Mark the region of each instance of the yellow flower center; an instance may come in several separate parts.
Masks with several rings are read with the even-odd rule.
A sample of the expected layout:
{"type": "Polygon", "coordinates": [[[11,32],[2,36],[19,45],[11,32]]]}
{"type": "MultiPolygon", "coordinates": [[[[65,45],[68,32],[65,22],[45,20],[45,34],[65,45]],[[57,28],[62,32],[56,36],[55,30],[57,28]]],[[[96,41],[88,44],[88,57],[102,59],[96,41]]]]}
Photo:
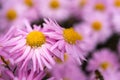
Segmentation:
{"type": "Polygon", "coordinates": [[[81,35],[72,28],[68,28],[70,29],[65,29],[63,30],[63,34],[64,40],[70,44],[75,44],[77,40],[82,40],[83,38],[81,35]]]}
{"type": "Polygon", "coordinates": [[[43,44],[45,43],[46,39],[43,33],[38,31],[33,31],[31,32],[27,35],[26,40],[27,44],[32,47],[39,47],[43,44]]]}
{"type": "Polygon", "coordinates": [[[100,3],[97,3],[95,6],[95,10],[104,11],[105,9],[105,8],[104,4],[100,3]]]}
{"type": "Polygon", "coordinates": [[[7,19],[11,21],[15,19],[16,19],[17,15],[16,11],[13,9],[11,9],[7,11],[6,15],[7,19]]]}
{"type": "Polygon", "coordinates": [[[104,62],[100,65],[103,70],[105,70],[111,65],[107,62],[104,62]]]}
{"type": "Polygon", "coordinates": [[[60,6],[60,4],[58,0],[52,0],[50,3],[50,7],[53,9],[58,9],[60,6]]]}
{"type": "Polygon", "coordinates": [[[33,5],[33,1],[31,0],[24,0],[24,2],[27,6],[32,7],[33,5]]]}
{"type": "Polygon", "coordinates": [[[120,0],[115,0],[114,4],[116,7],[120,7],[120,0]]]}
{"type": "Polygon", "coordinates": [[[81,0],[80,3],[80,7],[84,7],[86,5],[87,1],[88,0],[81,0]]]}
{"type": "Polygon", "coordinates": [[[92,28],[96,31],[100,31],[102,27],[102,24],[98,21],[96,21],[92,23],[92,28]]]}

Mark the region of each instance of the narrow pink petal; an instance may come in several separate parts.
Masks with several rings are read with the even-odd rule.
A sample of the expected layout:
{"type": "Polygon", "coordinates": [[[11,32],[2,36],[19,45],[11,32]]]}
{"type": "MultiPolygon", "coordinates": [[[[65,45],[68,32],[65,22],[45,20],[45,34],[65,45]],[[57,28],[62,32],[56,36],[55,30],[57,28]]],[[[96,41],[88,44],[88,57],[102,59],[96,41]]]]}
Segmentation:
{"type": "Polygon", "coordinates": [[[26,26],[28,32],[31,32],[32,30],[32,29],[28,21],[26,19],[24,22],[26,26]]]}
{"type": "Polygon", "coordinates": [[[51,69],[52,68],[50,64],[42,57],[41,58],[43,62],[46,66],[47,68],[51,69]]]}
{"type": "MultiPolygon", "coordinates": [[[[33,61],[33,71],[36,71],[36,64],[38,63],[36,62],[36,57],[34,53],[32,57],[32,61],[33,61]]],[[[34,52],[35,53],[35,52],[34,52]]]]}
{"type": "Polygon", "coordinates": [[[41,57],[40,54],[38,51],[39,50],[34,50],[37,52],[35,52],[37,60],[38,60],[39,66],[41,70],[43,70],[43,66],[41,60],[42,55],[41,57]]]}
{"type": "Polygon", "coordinates": [[[2,44],[5,45],[9,45],[17,41],[21,38],[22,38],[22,36],[18,36],[18,37],[13,38],[10,40],[2,44]]]}
{"type": "Polygon", "coordinates": [[[40,72],[39,75],[38,75],[32,80],[42,80],[43,78],[46,74],[45,72],[40,72]]]}
{"type": "Polygon", "coordinates": [[[6,38],[11,35],[11,32],[13,34],[15,32],[12,32],[16,29],[15,28],[13,25],[9,30],[4,37],[5,38],[6,38]]]}
{"type": "Polygon", "coordinates": [[[60,55],[63,54],[60,50],[56,49],[51,52],[53,52],[55,56],[60,57],[58,58],[62,59],[64,58],[60,55]]]}
{"type": "Polygon", "coordinates": [[[33,54],[34,54],[32,48],[31,51],[30,51],[28,56],[26,58],[22,65],[21,69],[23,69],[28,61],[29,60],[30,60],[33,54]]]}
{"type": "Polygon", "coordinates": [[[17,31],[25,35],[29,34],[28,33],[20,29],[17,30],[17,31]]]}
{"type": "Polygon", "coordinates": [[[12,48],[9,52],[11,53],[17,50],[22,48],[26,43],[24,40],[21,40],[19,44],[12,48]]]}
{"type": "Polygon", "coordinates": [[[50,51],[52,51],[56,48],[58,48],[56,47],[60,44],[59,41],[55,43],[50,49],[50,51]]]}
{"type": "Polygon", "coordinates": [[[31,47],[29,46],[27,46],[23,54],[21,54],[23,55],[19,57],[15,62],[17,63],[21,61],[27,57],[27,54],[28,56],[31,49],[31,47]]]}
{"type": "Polygon", "coordinates": [[[55,62],[51,56],[53,55],[50,55],[50,51],[49,53],[48,51],[45,47],[44,45],[41,50],[42,50],[45,57],[50,63],[55,64],[55,62]]]}
{"type": "Polygon", "coordinates": [[[28,80],[32,80],[34,75],[34,73],[35,72],[31,71],[27,79],[28,80]]]}

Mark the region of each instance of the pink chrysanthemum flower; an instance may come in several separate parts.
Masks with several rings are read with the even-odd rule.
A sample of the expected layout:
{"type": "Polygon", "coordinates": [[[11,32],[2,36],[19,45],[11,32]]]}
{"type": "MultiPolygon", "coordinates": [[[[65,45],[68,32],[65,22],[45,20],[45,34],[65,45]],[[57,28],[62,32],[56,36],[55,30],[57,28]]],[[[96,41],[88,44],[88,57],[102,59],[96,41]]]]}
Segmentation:
{"type": "Polygon", "coordinates": [[[51,20],[45,20],[46,23],[42,26],[44,26],[45,30],[49,31],[49,34],[47,34],[48,36],[56,41],[51,48],[51,51],[55,54],[61,59],[63,59],[64,52],[65,53],[66,53],[70,55],[76,59],[74,60],[76,60],[81,63],[80,59],[81,60],[85,60],[84,56],[87,51],[85,50],[88,48],[85,48],[86,45],[91,46],[86,42],[88,41],[84,39],[86,39],[86,35],[88,35],[89,29],[87,33],[87,30],[85,28],[81,28],[76,26],[76,27],[69,28],[67,29],[61,27],[55,22],[51,20]]]}
{"type": "Polygon", "coordinates": [[[85,6],[84,11],[85,14],[89,14],[94,12],[98,12],[104,14],[109,14],[110,13],[110,9],[108,4],[107,1],[103,0],[96,0],[98,1],[94,0],[92,1],[91,1],[85,6]]]}
{"type": "Polygon", "coordinates": [[[120,0],[106,0],[109,5],[109,7],[111,11],[111,13],[115,14],[113,13],[119,13],[120,11],[120,0]]]}
{"type": "Polygon", "coordinates": [[[47,1],[41,0],[39,7],[39,11],[40,15],[46,18],[50,18],[55,19],[59,21],[67,19],[70,15],[70,11],[68,10],[68,6],[67,6],[69,1],[65,0],[45,0],[47,1]]]}
{"type": "MultiPolygon", "coordinates": [[[[52,42],[47,36],[43,30],[40,26],[38,27],[39,26],[34,26],[33,30],[30,25],[27,21],[24,21],[25,25],[25,28],[23,29],[17,29],[17,33],[14,33],[14,37],[13,37],[9,39],[4,43],[3,44],[4,46],[4,50],[8,52],[9,52],[9,54],[16,64],[17,63],[21,63],[22,61],[22,65],[21,69],[27,65],[32,61],[33,66],[33,70],[36,71],[38,69],[43,70],[45,66],[50,69],[53,64],[55,63],[52,57],[52,54],[49,49],[51,48],[51,44],[49,42],[51,41],[52,42]]],[[[45,32],[48,33],[49,35],[49,32],[45,32]]]]}
{"type": "Polygon", "coordinates": [[[23,16],[24,14],[24,18],[25,16],[28,20],[32,21],[36,20],[40,17],[38,13],[38,11],[39,5],[42,5],[38,3],[41,1],[39,0],[22,0],[18,2],[20,2],[19,5],[20,3],[22,7],[23,5],[25,9],[23,16]],[[32,15],[32,16],[31,17],[31,15],[32,15]]]}
{"type": "Polygon", "coordinates": [[[77,19],[81,19],[81,16],[82,18],[84,14],[83,13],[83,12],[86,7],[90,2],[90,0],[72,0],[69,2],[70,6],[69,4],[70,12],[72,9],[72,13],[74,17],[75,16],[77,19]]]}
{"type": "Polygon", "coordinates": [[[95,16],[87,15],[89,16],[85,16],[84,21],[85,19],[86,24],[90,25],[87,27],[90,28],[92,31],[92,37],[93,35],[96,39],[97,38],[98,43],[102,43],[100,42],[104,43],[112,34],[113,33],[112,30],[110,23],[108,19],[109,19],[108,16],[98,13],[92,13],[94,14],[91,14],[95,16]],[[102,39],[101,37],[102,35],[102,39]]]}
{"type": "Polygon", "coordinates": [[[31,8],[27,9],[29,8],[27,7],[21,2],[17,3],[19,2],[16,0],[11,0],[4,2],[2,8],[1,7],[0,18],[1,16],[0,21],[1,27],[0,28],[0,32],[5,32],[9,29],[7,28],[10,28],[10,26],[20,24],[22,24],[22,20],[25,18],[26,18],[30,21],[32,21],[38,18],[37,11],[35,14],[35,8],[31,8]],[[34,16],[31,16],[32,15],[34,16]]]}
{"type": "Polygon", "coordinates": [[[48,79],[49,80],[77,80],[81,79],[82,80],[86,80],[86,78],[84,74],[83,74],[81,70],[80,71],[78,66],[71,57],[72,56],[70,56],[66,54],[64,56],[65,61],[63,62],[61,61],[60,63],[59,59],[56,59],[57,64],[55,65],[54,66],[52,70],[50,70],[50,71],[52,78],[48,79]],[[71,72],[72,73],[69,72],[70,70],[71,72]],[[72,76],[69,76],[70,75],[72,76]]]}
{"type": "Polygon", "coordinates": [[[108,70],[112,70],[110,69],[115,70],[119,68],[119,66],[118,59],[114,52],[111,52],[111,51],[107,49],[103,49],[103,50],[95,52],[93,55],[93,58],[91,59],[90,60],[88,64],[88,65],[87,69],[91,71],[94,71],[98,69],[103,72],[107,71],[108,70]]]}

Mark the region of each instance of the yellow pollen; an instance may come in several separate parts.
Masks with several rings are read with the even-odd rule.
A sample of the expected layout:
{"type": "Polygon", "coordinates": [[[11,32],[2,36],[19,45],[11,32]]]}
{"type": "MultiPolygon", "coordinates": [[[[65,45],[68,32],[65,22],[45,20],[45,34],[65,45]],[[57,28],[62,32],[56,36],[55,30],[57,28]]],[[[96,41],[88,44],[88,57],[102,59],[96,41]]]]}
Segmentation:
{"type": "Polygon", "coordinates": [[[104,11],[105,9],[105,8],[104,4],[100,3],[97,3],[95,6],[95,10],[104,11]]]}
{"type": "Polygon", "coordinates": [[[92,28],[96,31],[100,31],[102,27],[102,24],[98,21],[96,21],[92,23],[92,28]]]}
{"type": "Polygon", "coordinates": [[[26,39],[27,44],[32,47],[39,47],[43,45],[41,44],[44,44],[46,40],[46,39],[43,33],[38,31],[34,31],[30,32],[27,36],[26,39]]]}
{"type": "Polygon", "coordinates": [[[81,0],[80,3],[80,7],[84,7],[86,5],[87,1],[88,0],[81,0]]]}
{"type": "Polygon", "coordinates": [[[16,11],[13,9],[11,9],[7,11],[6,15],[7,19],[11,21],[15,19],[16,19],[17,15],[16,11]]]}
{"type": "Polygon", "coordinates": [[[72,28],[68,28],[70,29],[65,29],[63,30],[63,34],[64,40],[70,44],[76,44],[76,41],[81,40],[84,38],[77,32],[72,28]]]}
{"type": "Polygon", "coordinates": [[[31,0],[25,0],[24,2],[27,6],[32,7],[33,5],[33,1],[31,0]]]}
{"type": "Polygon", "coordinates": [[[58,0],[52,0],[50,3],[50,7],[53,9],[58,9],[60,6],[60,4],[58,0]]]}
{"type": "Polygon", "coordinates": [[[104,62],[100,65],[103,70],[105,70],[111,65],[107,62],[104,62]]]}
{"type": "Polygon", "coordinates": [[[114,4],[116,7],[120,7],[120,0],[115,0],[114,4]]]}

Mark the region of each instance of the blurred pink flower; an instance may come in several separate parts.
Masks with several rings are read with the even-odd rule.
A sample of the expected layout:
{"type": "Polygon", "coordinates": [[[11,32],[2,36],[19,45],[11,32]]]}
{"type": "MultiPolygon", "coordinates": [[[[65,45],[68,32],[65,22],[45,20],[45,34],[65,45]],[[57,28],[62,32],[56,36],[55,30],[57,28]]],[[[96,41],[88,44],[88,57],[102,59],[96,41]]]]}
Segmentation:
{"type": "Polygon", "coordinates": [[[88,55],[88,51],[89,52],[95,49],[95,48],[97,44],[95,43],[97,43],[97,39],[93,36],[92,35],[92,31],[89,27],[88,29],[89,26],[84,22],[77,24],[74,25],[75,30],[81,34],[83,38],[83,42],[82,40],[80,44],[79,45],[79,46],[84,52],[85,50],[88,55]],[[86,47],[91,46],[88,48],[86,47]]]}
{"type": "Polygon", "coordinates": [[[98,69],[99,70],[103,73],[104,72],[108,71],[108,70],[112,71],[110,70],[115,70],[119,68],[119,64],[117,55],[113,52],[108,49],[102,49],[102,50],[95,52],[94,52],[92,60],[91,58],[90,61],[89,61],[87,69],[90,71],[94,71],[98,69]]]}
{"type": "Polygon", "coordinates": [[[105,0],[91,0],[93,1],[89,1],[89,2],[84,8],[82,14],[83,12],[83,16],[90,15],[90,17],[92,13],[97,13],[95,12],[103,14],[110,15],[110,8],[108,2],[105,0]]]}
{"type": "Polygon", "coordinates": [[[22,3],[21,1],[17,0],[10,0],[5,2],[4,1],[2,8],[1,7],[0,20],[0,25],[1,23],[0,31],[1,33],[5,32],[13,25],[17,25],[17,24],[21,25],[22,24],[22,20],[25,18],[26,18],[30,21],[32,21],[36,19],[38,19],[38,15],[36,9],[37,8],[29,8],[22,3]]]}
{"type": "MultiPolygon", "coordinates": [[[[18,32],[14,33],[14,36],[3,43],[4,47],[4,48],[8,53],[9,51],[9,54],[14,61],[16,63],[18,63],[22,62],[21,69],[28,65],[30,62],[31,60],[33,63],[33,69],[34,71],[39,70],[37,69],[43,70],[45,66],[50,69],[51,67],[51,65],[55,64],[55,63],[52,57],[53,54],[51,53],[49,49],[50,49],[51,45],[49,42],[50,41],[48,37],[44,33],[44,32],[40,26],[35,26],[35,24],[33,30],[30,25],[27,21],[24,21],[25,27],[24,29],[19,29],[15,30],[18,32]]],[[[50,32],[45,32],[48,33],[50,32]]],[[[13,33],[9,34],[10,35],[13,33]]]]}
{"type": "Polygon", "coordinates": [[[45,0],[47,1],[41,0],[40,2],[39,9],[39,13],[42,17],[43,15],[43,18],[48,18],[55,19],[59,21],[67,19],[70,15],[70,12],[68,8],[68,2],[70,1],[64,0],[45,0]]]}
{"type": "Polygon", "coordinates": [[[79,68],[78,66],[74,61],[69,55],[65,54],[67,57],[68,58],[64,57],[65,59],[65,61],[57,64],[55,65],[54,65],[53,69],[50,70],[50,71],[52,78],[48,79],[49,80],[77,80],[81,79],[82,80],[86,80],[86,78],[84,74],[79,68]]]}
{"type": "Polygon", "coordinates": [[[109,5],[109,8],[112,14],[116,13],[120,13],[120,0],[106,0],[109,5]]]}
{"type": "Polygon", "coordinates": [[[84,19],[85,21],[88,26],[88,29],[89,27],[92,31],[92,36],[97,38],[98,43],[103,43],[111,36],[113,32],[111,26],[108,16],[98,13],[92,13],[94,14],[91,14],[95,16],[88,15],[87,17],[86,15],[84,19]]]}
{"type": "Polygon", "coordinates": [[[69,7],[72,14],[72,16],[76,17],[77,19],[81,19],[83,16],[84,15],[83,12],[86,7],[90,2],[90,0],[68,0],[69,2],[69,7]]]}

